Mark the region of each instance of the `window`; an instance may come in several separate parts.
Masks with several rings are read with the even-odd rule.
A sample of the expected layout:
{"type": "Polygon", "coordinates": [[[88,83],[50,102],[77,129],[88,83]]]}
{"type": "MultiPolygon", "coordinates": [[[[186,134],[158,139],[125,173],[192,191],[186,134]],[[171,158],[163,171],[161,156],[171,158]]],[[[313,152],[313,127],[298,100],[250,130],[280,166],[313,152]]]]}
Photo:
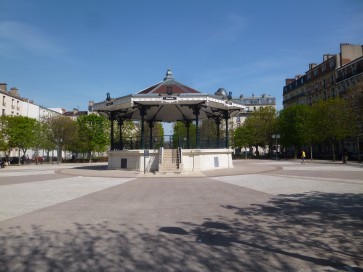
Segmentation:
{"type": "Polygon", "coordinates": [[[314,69],[314,76],[316,77],[318,74],[318,69],[316,69],[318,68],[314,69]]]}
{"type": "Polygon", "coordinates": [[[5,96],[3,96],[3,100],[2,105],[5,106],[6,106],[5,100],[5,96]]]}
{"type": "Polygon", "coordinates": [[[326,64],[323,64],[321,67],[321,71],[324,73],[326,70],[326,64]]]}
{"type": "Polygon", "coordinates": [[[5,113],[5,109],[2,109],[2,114],[4,117],[5,113]]]}

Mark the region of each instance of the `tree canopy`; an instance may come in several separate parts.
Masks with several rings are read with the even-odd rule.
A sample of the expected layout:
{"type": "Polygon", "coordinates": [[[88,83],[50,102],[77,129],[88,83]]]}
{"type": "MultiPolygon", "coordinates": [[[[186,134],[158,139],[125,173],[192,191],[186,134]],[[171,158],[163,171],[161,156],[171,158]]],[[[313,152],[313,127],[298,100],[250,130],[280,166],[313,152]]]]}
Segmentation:
{"type": "Polygon", "coordinates": [[[106,151],[108,144],[109,139],[108,138],[108,120],[101,116],[94,114],[87,115],[81,116],[77,119],[78,135],[77,141],[78,151],[87,153],[90,161],[92,157],[92,152],[101,152],[106,151]]]}

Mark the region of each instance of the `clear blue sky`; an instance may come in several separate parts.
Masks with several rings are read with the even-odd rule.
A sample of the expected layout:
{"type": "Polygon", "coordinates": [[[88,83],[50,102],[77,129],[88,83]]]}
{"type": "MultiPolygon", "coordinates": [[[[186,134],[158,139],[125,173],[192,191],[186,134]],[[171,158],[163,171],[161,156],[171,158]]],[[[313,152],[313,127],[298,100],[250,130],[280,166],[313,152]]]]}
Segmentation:
{"type": "Polygon", "coordinates": [[[255,95],[268,94],[277,97],[277,108],[282,109],[282,89],[285,83],[285,79],[307,71],[309,63],[320,63],[324,53],[338,53],[340,43],[363,44],[363,0],[278,0],[274,1],[212,0],[199,1],[195,0],[153,0],[82,0],[0,0],[0,82],[6,82],[9,88],[16,86],[22,96],[32,99],[38,104],[48,107],[63,107],[70,110],[75,107],[85,111],[89,100],[100,101],[105,99],[107,91],[113,98],[137,92],[162,80],[168,67],[172,69],[175,79],[202,92],[213,93],[220,87],[232,92],[234,97],[255,95]]]}

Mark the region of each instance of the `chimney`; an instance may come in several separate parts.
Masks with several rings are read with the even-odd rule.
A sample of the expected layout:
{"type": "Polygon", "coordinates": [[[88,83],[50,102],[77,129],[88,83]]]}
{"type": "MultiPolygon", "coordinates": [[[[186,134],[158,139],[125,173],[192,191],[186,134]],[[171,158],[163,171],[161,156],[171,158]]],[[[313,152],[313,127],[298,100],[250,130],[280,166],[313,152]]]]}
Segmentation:
{"type": "Polygon", "coordinates": [[[5,91],[6,93],[7,89],[7,84],[5,83],[0,83],[0,89],[1,91],[5,91]]]}
{"type": "Polygon", "coordinates": [[[9,92],[9,94],[13,95],[14,96],[19,97],[19,93],[17,88],[13,87],[12,87],[9,92]]]}
{"type": "Polygon", "coordinates": [[[290,78],[285,80],[286,85],[288,85],[294,81],[296,79],[290,78]]]}
{"type": "Polygon", "coordinates": [[[310,70],[317,66],[317,64],[315,63],[310,63],[309,66],[309,70],[310,70]]]}
{"type": "Polygon", "coordinates": [[[93,108],[94,102],[92,99],[90,102],[89,100],[88,106],[88,110],[89,112],[93,112],[93,108]]]}
{"type": "Polygon", "coordinates": [[[327,61],[328,60],[333,57],[334,57],[334,54],[324,54],[323,57],[323,62],[327,61]]]}

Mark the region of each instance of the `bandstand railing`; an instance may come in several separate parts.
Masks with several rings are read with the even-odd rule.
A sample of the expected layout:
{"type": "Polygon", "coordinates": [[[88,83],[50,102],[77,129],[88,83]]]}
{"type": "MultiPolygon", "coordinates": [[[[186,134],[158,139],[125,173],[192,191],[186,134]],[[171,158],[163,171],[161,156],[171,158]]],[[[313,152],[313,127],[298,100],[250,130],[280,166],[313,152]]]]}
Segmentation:
{"type": "MultiPolygon", "coordinates": [[[[219,139],[210,137],[205,138],[201,137],[199,141],[199,145],[197,148],[195,139],[190,139],[189,141],[185,138],[175,135],[165,135],[160,137],[153,137],[152,142],[148,141],[145,141],[144,146],[145,149],[158,149],[162,147],[166,149],[175,149],[179,148],[186,149],[217,149],[221,148],[221,149],[225,148],[225,137],[219,139]]],[[[121,148],[120,142],[114,142],[114,150],[128,150],[141,149],[141,137],[128,137],[123,139],[123,148],[121,148]]]]}

